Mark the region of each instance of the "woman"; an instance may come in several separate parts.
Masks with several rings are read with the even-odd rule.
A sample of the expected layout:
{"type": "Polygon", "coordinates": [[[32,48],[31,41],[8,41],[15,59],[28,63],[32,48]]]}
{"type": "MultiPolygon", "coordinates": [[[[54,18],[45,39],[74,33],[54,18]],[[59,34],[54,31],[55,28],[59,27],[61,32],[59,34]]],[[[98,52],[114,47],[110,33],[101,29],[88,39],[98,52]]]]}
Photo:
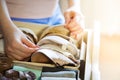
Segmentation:
{"type": "Polygon", "coordinates": [[[9,57],[16,60],[23,60],[28,57],[35,51],[38,49],[38,46],[33,43],[27,39],[25,35],[18,29],[16,25],[12,22],[13,20],[26,22],[30,22],[42,24],[47,24],[51,25],[64,24],[64,19],[65,17],[65,27],[69,29],[71,33],[71,36],[75,36],[73,37],[77,38],[77,34],[79,34],[80,33],[82,29],[79,20],[82,16],[79,10],[78,11],[80,4],[80,0],[69,0],[69,7],[64,14],[64,18],[63,17],[61,11],[60,13],[60,8],[58,4],[60,2],[57,0],[0,0],[0,24],[1,28],[0,29],[4,37],[4,46],[5,52],[7,55],[9,57]]]}

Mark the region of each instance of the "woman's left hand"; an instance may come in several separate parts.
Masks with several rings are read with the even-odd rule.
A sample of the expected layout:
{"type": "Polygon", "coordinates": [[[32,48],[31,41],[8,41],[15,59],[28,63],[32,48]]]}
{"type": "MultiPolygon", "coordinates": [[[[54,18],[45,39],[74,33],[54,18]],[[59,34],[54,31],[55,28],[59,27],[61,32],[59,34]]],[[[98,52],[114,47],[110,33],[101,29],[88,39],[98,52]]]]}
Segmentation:
{"type": "Polygon", "coordinates": [[[71,36],[76,39],[80,38],[81,34],[82,31],[83,33],[84,25],[84,18],[82,14],[83,13],[78,12],[71,8],[69,9],[64,13],[65,21],[65,27],[70,30],[71,34],[70,32],[70,36],[71,36]]]}

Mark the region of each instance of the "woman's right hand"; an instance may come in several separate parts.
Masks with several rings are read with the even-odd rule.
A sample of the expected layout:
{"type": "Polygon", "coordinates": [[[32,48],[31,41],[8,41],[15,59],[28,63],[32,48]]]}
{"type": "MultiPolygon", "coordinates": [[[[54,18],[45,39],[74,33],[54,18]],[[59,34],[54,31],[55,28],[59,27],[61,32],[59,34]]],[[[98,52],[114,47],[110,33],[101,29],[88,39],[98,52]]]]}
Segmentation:
{"type": "Polygon", "coordinates": [[[24,60],[24,59],[29,57],[32,53],[38,49],[38,47],[33,43],[29,40],[27,38],[20,29],[19,30],[17,26],[16,28],[16,26],[12,21],[10,18],[6,3],[6,0],[0,0],[0,25],[1,31],[3,35],[4,39],[4,46],[5,52],[7,55],[9,57],[15,60],[24,60]]]}
{"type": "Polygon", "coordinates": [[[31,54],[37,50],[38,48],[38,46],[37,46],[28,39],[25,35],[19,28],[15,27],[10,30],[6,32],[8,33],[5,35],[4,36],[4,46],[5,52],[7,55],[9,57],[14,60],[23,60],[31,56],[31,54]]]}

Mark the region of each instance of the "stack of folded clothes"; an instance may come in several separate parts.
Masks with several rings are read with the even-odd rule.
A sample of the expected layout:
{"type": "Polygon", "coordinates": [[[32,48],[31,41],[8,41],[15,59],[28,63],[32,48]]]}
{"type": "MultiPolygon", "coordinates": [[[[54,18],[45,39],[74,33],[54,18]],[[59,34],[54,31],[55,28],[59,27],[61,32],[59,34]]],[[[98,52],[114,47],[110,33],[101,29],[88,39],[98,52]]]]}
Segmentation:
{"type": "Polygon", "coordinates": [[[55,64],[57,66],[71,65],[72,66],[78,66],[80,62],[80,46],[81,38],[80,38],[77,40],[71,37],[70,38],[70,33],[68,29],[64,28],[64,26],[57,26],[53,27],[49,27],[45,29],[42,33],[43,34],[41,34],[36,37],[32,31],[28,30],[23,28],[24,29],[21,29],[27,36],[30,40],[39,46],[40,46],[39,50],[33,53],[30,58],[32,62],[42,63],[46,63],[55,64]]]}

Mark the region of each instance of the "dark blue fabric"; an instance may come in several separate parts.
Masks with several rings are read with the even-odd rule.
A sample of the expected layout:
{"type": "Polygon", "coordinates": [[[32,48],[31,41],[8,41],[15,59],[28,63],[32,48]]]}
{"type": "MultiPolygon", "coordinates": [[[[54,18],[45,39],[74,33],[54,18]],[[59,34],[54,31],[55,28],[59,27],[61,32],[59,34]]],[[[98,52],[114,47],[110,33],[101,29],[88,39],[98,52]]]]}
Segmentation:
{"type": "Polygon", "coordinates": [[[10,18],[14,21],[29,22],[34,23],[42,24],[55,25],[64,24],[65,20],[64,22],[64,18],[62,14],[59,6],[58,6],[55,11],[53,15],[53,16],[46,18],[42,18],[38,19],[40,18],[36,19],[32,19],[22,18],[18,18],[12,17],[10,18]]]}

